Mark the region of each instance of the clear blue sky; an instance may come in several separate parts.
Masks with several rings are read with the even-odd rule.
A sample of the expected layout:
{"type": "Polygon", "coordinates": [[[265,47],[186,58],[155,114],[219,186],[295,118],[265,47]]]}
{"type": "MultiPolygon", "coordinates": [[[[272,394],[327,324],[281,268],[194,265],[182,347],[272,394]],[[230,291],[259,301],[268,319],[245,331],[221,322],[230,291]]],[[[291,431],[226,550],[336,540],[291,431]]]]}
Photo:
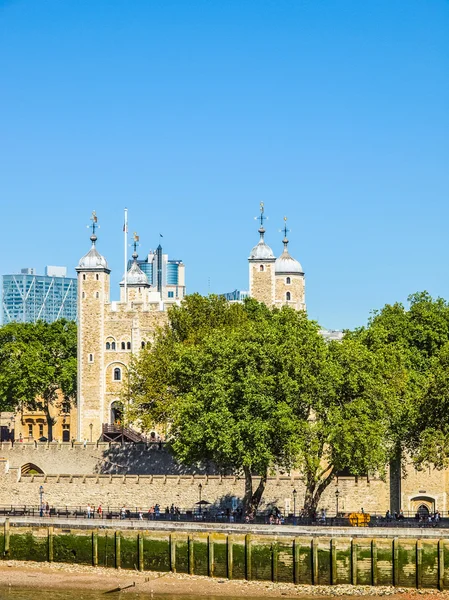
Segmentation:
{"type": "Polygon", "coordinates": [[[370,311],[422,289],[449,299],[449,2],[441,0],[0,0],[0,192],[2,215],[0,273],[10,273],[30,265],[42,272],[46,263],[73,267],[89,246],[87,225],[91,210],[96,208],[101,226],[98,247],[112,267],[112,297],[117,298],[123,263],[123,207],[129,208],[130,230],[140,233],[142,255],[158,244],[160,232],[170,257],[185,260],[189,292],[221,292],[247,288],[247,256],[259,237],[254,217],[262,200],[268,216],[266,240],[277,254],[282,250],[282,216],[289,216],[291,254],[305,267],[309,315],[331,329],[364,324],[370,311]]]}

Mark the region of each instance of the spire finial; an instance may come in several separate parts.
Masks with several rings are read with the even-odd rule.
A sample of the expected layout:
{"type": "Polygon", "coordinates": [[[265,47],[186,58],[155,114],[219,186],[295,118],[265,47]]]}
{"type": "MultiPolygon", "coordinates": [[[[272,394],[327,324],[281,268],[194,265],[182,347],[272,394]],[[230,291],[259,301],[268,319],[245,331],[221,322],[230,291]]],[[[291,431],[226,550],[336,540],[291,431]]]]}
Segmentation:
{"type": "Polygon", "coordinates": [[[134,250],[132,256],[135,262],[137,262],[138,255],[137,252],[137,248],[139,245],[139,239],[140,239],[136,232],[134,232],[133,237],[133,246],[134,250]]]}
{"type": "Polygon", "coordinates": [[[259,217],[255,217],[255,220],[257,220],[260,222],[260,226],[258,230],[260,234],[260,238],[262,242],[263,241],[265,230],[264,225],[263,227],[264,221],[268,219],[269,218],[265,216],[264,211],[264,203],[260,201],[260,213],[259,217]]]}
{"type": "Polygon", "coordinates": [[[287,234],[288,234],[290,230],[287,227],[287,218],[288,217],[284,216],[284,226],[282,230],[284,234],[283,245],[284,243],[284,251],[287,252],[288,242],[287,234]]]}
{"type": "Polygon", "coordinates": [[[98,228],[97,224],[98,220],[95,209],[94,211],[93,209],[92,214],[90,219],[93,223],[89,226],[92,230],[92,234],[90,237],[91,241],[94,246],[97,240],[96,231],[97,227],[98,228]]]}

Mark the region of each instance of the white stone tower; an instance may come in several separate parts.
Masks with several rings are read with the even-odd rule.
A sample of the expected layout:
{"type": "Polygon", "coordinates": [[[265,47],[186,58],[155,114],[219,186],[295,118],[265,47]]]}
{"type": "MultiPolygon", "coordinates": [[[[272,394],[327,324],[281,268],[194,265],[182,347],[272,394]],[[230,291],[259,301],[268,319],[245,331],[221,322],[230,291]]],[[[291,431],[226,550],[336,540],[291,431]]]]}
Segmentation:
{"type": "Polygon", "coordinates": [[[301,264],[290,255],[288,251],[288,245],[289,241],[287,238],[288,229],[286,224],[287,218],[284,216],[284,237],[283,241],[284,247],[283,253],[276,259],[274,267],[275,273],[275,306],[286,305],[298,310],[306,310],[305,297],[305,276],[301,264]]]}
{"type": "Polygon", "coordinates": [[[263,223],[266,218],[264,215],[264,205],[261,201],[260,206],[260,225],[259,230],[260,238],[258,243],[251,251],[249,258],[249,292],[250,296],[261,302],[265,303],[268,306],[272,306],[275,302],[275,257],[271,248],[264,241],[265,230],[263,223]]]}
{"type": "Polygon", "coordinates": [[[102,418],[104,411],[104,380],[103,376],[105,305],[109,303],[110,285],[110,272],[106,260],[96,249],[97,235],[96,237],[97,217],[94,210],[91,218],[92,222],[91,249],[80,261],[76,269],[78,276],[78,400],[77,410],[78,412],[77,435],[78,440],[96,441],[101,437],[102,418]]]}

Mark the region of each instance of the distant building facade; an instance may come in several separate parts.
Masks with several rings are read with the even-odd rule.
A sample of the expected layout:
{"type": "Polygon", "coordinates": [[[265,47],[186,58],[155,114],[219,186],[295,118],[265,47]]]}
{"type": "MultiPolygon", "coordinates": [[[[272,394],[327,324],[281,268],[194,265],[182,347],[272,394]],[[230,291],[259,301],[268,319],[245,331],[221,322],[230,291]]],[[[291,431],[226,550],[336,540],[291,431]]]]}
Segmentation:
{"type": "MultiPolygon", "coordinates": [[[[138,266],[146,276],[149,284],[160,296],[160,300],[165,301],[182,300],[186,294],[185,279],[185,266],[181,260],[168,259],[168,254],[164,254],[160,244],[155,251],[149,253],[145,259],[137,261],[138,266]]],[[[132,261],[128,262],[128,270],[132,265],[132,261]]]]}
{"type": "Polygon", "coordinates": [[[60,319],[77,320],[77,282],[76,278],[67,277],[67,267],[60,267],[46,266],[45,275],[37,275],[34,269],[30,268],[22,269],[20,274],[13,274],[3,275],[2,282],[2,324],[13,322],[29,322],[33,323],[39,320],[50,322],[60,319]]]}

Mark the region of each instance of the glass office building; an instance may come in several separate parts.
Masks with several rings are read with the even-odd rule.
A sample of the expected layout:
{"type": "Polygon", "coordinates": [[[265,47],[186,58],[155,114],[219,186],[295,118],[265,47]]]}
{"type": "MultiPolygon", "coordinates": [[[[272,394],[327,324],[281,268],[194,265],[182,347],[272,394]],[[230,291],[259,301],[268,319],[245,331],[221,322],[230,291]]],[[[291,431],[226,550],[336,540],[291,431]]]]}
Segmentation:
{"type": "Polygon", "coordinates": [[[2,296],[2,324],[13,322],[35,322],[39,320],[51,322],[62,318],[77,321],[77,278],[66,277],[67,269],[63,267],[46,267],[45,275],[36,275],[33,268],[22,269],[20,274],[3,275],[2,296]]]}

